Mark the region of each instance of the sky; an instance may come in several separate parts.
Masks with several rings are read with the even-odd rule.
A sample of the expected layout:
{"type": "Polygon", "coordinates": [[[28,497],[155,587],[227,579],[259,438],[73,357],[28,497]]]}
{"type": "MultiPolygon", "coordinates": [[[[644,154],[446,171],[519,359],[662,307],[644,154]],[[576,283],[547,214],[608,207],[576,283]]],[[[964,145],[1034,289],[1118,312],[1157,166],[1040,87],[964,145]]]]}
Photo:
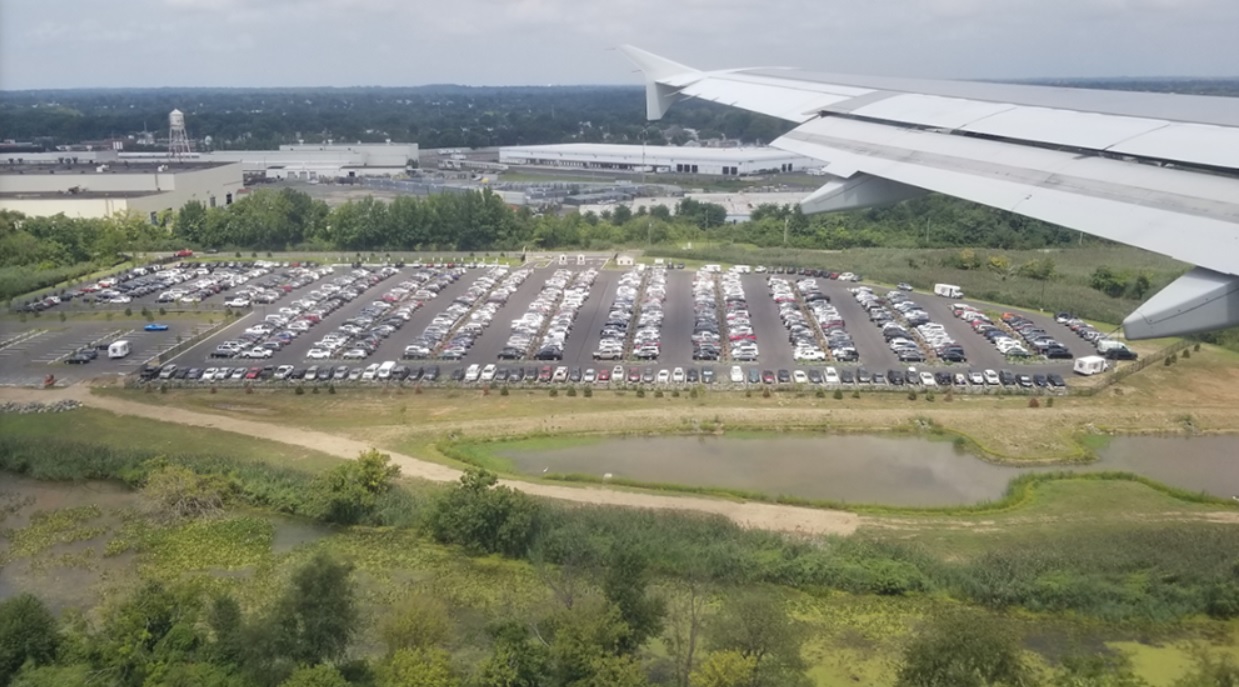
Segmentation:
{"type": "Polygon", "coordinates": [[[627,42],[698,68],[788,66],[827,72],[933,78],[1002,79],[1105,76],[1239,76],[1239,0],[0,0],[0,89],[135,87],[407,86],[448,83],[476,85],[639,84],[640,77],[614,47],[627,42]]]}

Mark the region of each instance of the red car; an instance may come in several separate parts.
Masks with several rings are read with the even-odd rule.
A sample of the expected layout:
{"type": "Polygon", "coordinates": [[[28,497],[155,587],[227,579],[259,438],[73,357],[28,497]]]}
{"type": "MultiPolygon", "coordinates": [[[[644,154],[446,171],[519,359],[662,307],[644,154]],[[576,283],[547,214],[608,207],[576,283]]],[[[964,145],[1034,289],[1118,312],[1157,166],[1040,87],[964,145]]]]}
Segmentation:
{"type": "Polygon", "coordinates": [[[187,249],[183,249],[176,252],[174,256],[178,258],[192,257],[194,254],[192,250],[187,249]]]}
{"type": "Polygon", "coordinates": [[[253,380],[258,378],[262,372],[262,368],[258,367],[252,367],[245,373],[244,379],[249,380],[253,380]]]}
{"type": "Polygon", "coordinates": [[[607,369],[602,369],[598,371],[596,378],[598,382],[609,382],[611,378],[611,371],[607,369]]]}

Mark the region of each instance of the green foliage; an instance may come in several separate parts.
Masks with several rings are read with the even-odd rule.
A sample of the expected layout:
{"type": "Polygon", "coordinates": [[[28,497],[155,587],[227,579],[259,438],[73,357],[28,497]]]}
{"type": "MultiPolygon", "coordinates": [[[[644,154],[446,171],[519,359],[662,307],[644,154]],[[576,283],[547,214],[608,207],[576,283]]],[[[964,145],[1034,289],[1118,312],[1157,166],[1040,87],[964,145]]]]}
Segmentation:
{"type": "Polygon", "coordinates": [[[40,666],[52,664],[56,659],[61,639],[55,618],[38,598],[30,594],[19,594],[0,603],[0,685],[7,685],[23,665],[40,666]]]}
{"type": "Polygon", "coordinates": [[[376,687],[455,687],[461,684],[451,667],[449,654],[441,649],[405,649],[398,650],[377,666],[375,683],[376,687]]]}
{"type": "Polygon", "coordinates": [[[1036,684],[1034,670],[1023,660],[1018,639],[1011,630],[1009,622],[980,614],[958,612],[930,620],[904,649],[897,683],[899,687],[937,687],[945,684],[954,687],[1019,687],[1036,684]]]}
{"type": "Polygon", "coordinates": [[[747,683],[754,687],[802,685],[808,682],[801,650],[806,637],[804,627],[787,613],[780,599],[772,594],[746,589],[738,589],[726,594],[722,607],[706,626],[707,644],[712,651],[733,651],[752,661],[753,670],[751,680],[747,683]]]}
{"type": "Polygon", "coordinates": [[[1195,664],[1191,673],[1185,675],[1175,682],[1172,687],[1232,687],[1239,683],[1239,665],[1235,661],[1233,657],[1226,653],[1216,654],[1206,650],[1202,650],[1197,653],[1195,664]]]}
{"type": "Polygon", "coordinates": [[[288,678],[280,683],[279,687],[348,687],[349,683],[336,667],[328,665],[318,665],[311,667],[304,667],[296,669],[288,678]]]}
{"type": "Polygon", "coordinates": [[[311,510],[319,519],[340,524],[354,524],[366,521],[374,510],[381,496],[391,488],[391,483],[400,473],[399,467],[390,463],[390,456],[372,449],[359,455],[358,460],[345,462],[319,477],[314,483],[311,510]]]}
{"type": "Polygon", "coordinates": [[[442,647],[450,641],[454,632],[450,609],[441,598],[421,593],[411,593],[402,598],[380,625],[380,634],[389,655],[404,650],[427,650],[442,647]]]}
{"type": "Polygon", "coordinates": [[[1239,580],[1231,580],[1218,582],[1208,587],[1205,593],[1205,612],[1211,617],[1225,620],[1239,617],[1239,580]]]}
{"type": "Polygon", "coordinates": [[[632,654],[651,637],[658,635],[661,631],[666,613],[666,606],[663,599],[650,595],[648,590],[649,564],[645,553],[633,542],[617,542],[612,545],[603,574],[602,587],[605,599],[617,609],[620,620],[627,626],[627,632],[619,639],[619,651],[632,654]]]}
{"type": "Polygon", "coordinates": [[[592,398],[593,394],[593,387],[585,386],[582,392],[584,397],[588,398],[592,398]]]}
{"type": "Polygon", "coordinates": [[[248,663],[255,667],[259,675],[276,675],[283,665],[313,665],[342,658],[358,628],[359,617],[355,590],[351,580],[352,566],[335,560],[328,554],[321,551],[294,572],[290,583],[267,614],[248,628],[249,646],[248,663]]]}
{"type": "Polygon", "coordinates": [[[142,685],[149,679],[158,679],[172,667],[190,659],[201,645],[201,638],[195,625],[200,605],[196,593],[190,588],[169,588],[159,582],[149,581],[140,587],[113,612],[108,614],[100,632],[91,636],[87,652],[96,668],[114,674],[121,685],[142,685]]]}
{"type": "Polygon", "coordinates": [[[1130,659],[1126,654],[1109,652],[1066,656],[1061,665],[1055,672],[1049,683],[1050,687],[1148,687],[1148,683],[1138,677],[1134,673],[1130,659]]]}
{"type": "Polygon", "coordinates": [[[541,519],[539,505],[523,493],[504,486],[497,486],[498,480],[494,473],[471,467],[462,476],[459,484],[453,486],[441,497],[429,516],[429,529],[439,542],[459,545],[471,551],[481,553],[496,553],[519,558],[526,553],[537,533],[541,519]]]}
{"type": "Polygon", "coordinates": [[[478,687],[542,687],[549,684],[551,672],[551,658],[549,649],[544,641],[533,639],[527,624],[510,622],[500,624],[489,629],[494,641],[491,655],[482,663],[474,680],[478,687]]]}
{"type": "Polygon", "coordinates": [[[691,684],[695,687],[746,687],[752,683],[757,667],[756,657],[745,655],[737,650],[712,651],[692,673],[691,684]]]}

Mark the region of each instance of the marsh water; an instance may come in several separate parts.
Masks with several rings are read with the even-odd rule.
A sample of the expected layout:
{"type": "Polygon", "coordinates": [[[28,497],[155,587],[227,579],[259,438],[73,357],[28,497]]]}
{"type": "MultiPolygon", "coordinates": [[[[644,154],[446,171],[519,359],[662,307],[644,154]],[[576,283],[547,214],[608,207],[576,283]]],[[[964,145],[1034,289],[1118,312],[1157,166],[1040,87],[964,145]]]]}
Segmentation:
{"type": "Polygon", "coordinates": [[[769,434],[753,436],[616,438],[535,451],[498,448],[497,454],[509,460],[517,470],[528,474],[553,473],[578,473],[643,481],[726,488],[831,501],[898,506],[943,506],[969,504],[999,498],[1012,478],[1026,472],[1066,470],[1089,471],[1117,470],[1139,474],[1173,486],[1227,498],[1239,494],[1239,437],[1223,436],[1181,438],[1119,437],[1099,452],[1099,460],[1084,466],[1010,467],[986,463],[946,442],[917,438],[846,435],[769,434]]]}

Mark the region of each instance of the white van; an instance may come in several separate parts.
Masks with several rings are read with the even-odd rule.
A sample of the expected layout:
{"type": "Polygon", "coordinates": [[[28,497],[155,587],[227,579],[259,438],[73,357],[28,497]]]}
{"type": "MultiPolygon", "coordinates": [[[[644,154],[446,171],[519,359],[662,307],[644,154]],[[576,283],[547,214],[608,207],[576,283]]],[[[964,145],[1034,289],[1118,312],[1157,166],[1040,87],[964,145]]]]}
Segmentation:
{"type": "Polygon", "coordinates": [[[477,364],[471,364],[467,369],[464,378],[466,382],[476,382],[480,379],[481,367],[477,364]]]}
{"type": "Polygon", "coordinates": [[[128,356],[131,352],[131,344],[126,340],[118,340],[108,345],[108,357],[111,359],[119,359],[128,356]]]}
{"type": "Polygon", "coordinates": [[[395,361],[384,361],[379,367],[376,374],[377,379],[382,380],[386,380],[390,379],[392,372],[397,364],[395,361]]]}
{"type": "Polygon", "coordinates": [[[1075,359],[1073,370],[1076,374],[1088,376],[1104,372],[1108,367],[1108,363],[1106,359],[1100,356],[1086,356],[1075,359]]]}

